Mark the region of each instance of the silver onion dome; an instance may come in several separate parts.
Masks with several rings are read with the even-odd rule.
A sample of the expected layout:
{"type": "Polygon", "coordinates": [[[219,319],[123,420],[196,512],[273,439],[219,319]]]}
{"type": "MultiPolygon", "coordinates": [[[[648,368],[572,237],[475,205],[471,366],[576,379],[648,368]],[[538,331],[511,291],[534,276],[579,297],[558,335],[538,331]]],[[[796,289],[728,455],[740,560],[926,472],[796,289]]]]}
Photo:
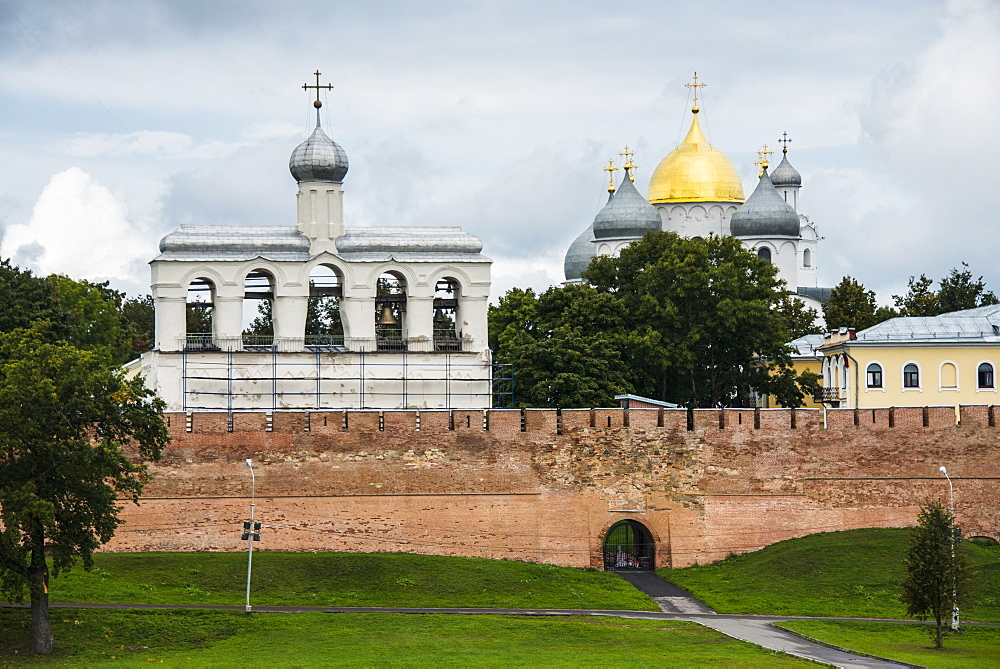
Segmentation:
{"type": "Polygon", "coordinates": [[[571,243],[564,258],[564,273],[566,281],[579,281],[583,271],[587,269],[595,254],[593,227],[589,224],[584,231],[571,243]]]}
{"type": "Polygon", "coordinates": [[[594,237],[598,239],[611,238],[640,238],[648,232],[661,229],[661,218],[657,211],[636,189],[627,174],[619,187],[602,210],[595,217],[593,228],[594,237]]]}
{"type": "Polygon", "coordinates": [[[292,152],[289,162],[289,170],[298,183],[307,182],[342,182],[349,168],[348,158],[344,149],[325,134],[321,127],[317,116],[317,126],[311,135],[292,152]]]}
{"type": "Polygon", "coordinates": [[[782,160],[770,176],[772,184],[776,187],[801,186],[802,181],[800,173],[788,162],[787,154],[783,154],[782,160]]]}
{"type": "Polygon", "coordinates": [[[751,236],[777,236],[798,237],[800,230],[799,217],[791,206],[787,204],[775,188],[765,168],[754,191],[744,204],[733,213],[730,224],[731,234],[736,237],[751,236]]]}

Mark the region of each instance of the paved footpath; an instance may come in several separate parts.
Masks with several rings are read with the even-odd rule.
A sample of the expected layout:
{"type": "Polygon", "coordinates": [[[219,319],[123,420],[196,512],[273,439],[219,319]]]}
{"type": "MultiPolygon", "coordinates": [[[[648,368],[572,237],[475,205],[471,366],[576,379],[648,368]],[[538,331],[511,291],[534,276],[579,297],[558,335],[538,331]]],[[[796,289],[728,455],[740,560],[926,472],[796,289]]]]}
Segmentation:
{"type": "Polygon", "coordinates": [[[910,666],[903,663],[873,658],[842,651],[809,641],[790,632],[776,627],[773,623],[790,618],[776,618],[728,616],[720,616],[689,592],[651,572],[618,572],[619,576],[653,599],[663,611],[675,614],[696,614],[687,619],[720,632],[728,636],[773,650],[785,652],[791,655],[839,667],[891,667],[910,666]]]}

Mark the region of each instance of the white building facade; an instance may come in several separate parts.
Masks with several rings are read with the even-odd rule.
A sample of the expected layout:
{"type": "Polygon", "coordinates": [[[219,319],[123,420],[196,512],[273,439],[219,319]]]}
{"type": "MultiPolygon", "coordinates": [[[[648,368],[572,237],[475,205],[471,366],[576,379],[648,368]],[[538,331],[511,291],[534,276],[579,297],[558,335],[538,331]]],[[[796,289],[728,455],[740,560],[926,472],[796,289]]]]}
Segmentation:
{"type": "Polygon", "coordinates": [[[298,183],[296,226],[213,226],[183,225],[160,241],[160,255],[151,261],[151,285],[155,308],[155,346],[135,365],[172,410],[207,409],[229,410],[335,408],[486,408],[492,406],[492,370],[487,327],[491,261],[481,254],[482,241],[459,228],[345,227],[343,212],[343,181],[348,169],[347,153],[320,128],[317,100],[317,125],[311,136],[294,150],[288,167],[298,183]],[[260,302],[267,302],[264,332],[247,333],[247,324],[260,302]],[[327,315],[322,332],[315,331],[315,311],[321,303],[327,315]]]}

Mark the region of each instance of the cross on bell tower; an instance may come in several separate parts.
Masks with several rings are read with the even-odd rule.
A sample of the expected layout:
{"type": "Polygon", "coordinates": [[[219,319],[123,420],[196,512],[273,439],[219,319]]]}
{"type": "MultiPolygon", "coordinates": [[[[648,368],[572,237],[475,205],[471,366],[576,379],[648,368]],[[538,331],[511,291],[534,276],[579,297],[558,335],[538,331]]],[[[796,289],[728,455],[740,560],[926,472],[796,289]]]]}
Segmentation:
{"type": "Polygon", "coordinates": [[[333,88],[332,84],[323,85],[319,84],[321,72],[317,70],[313,73],[316,78],[316,85],[303,84],[302,88],[305,90],[312,89],[316,89],[316,99],[313,103],[314,107],[318,110],[322,107],[322,102],[320,99],[320,89],[332,90],[333,88]]]}

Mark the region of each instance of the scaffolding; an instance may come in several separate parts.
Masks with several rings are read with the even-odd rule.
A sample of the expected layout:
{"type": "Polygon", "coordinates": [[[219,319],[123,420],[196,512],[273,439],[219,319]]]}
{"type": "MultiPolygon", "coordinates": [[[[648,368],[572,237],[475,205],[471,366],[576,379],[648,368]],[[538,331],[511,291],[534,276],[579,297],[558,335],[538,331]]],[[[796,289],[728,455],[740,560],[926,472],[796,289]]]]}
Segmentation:
{"type": "Polygon", "coordinates": [[[183,410],[216,410],[220,411],[347,408],[362,409],[393,408],[480,408],[513,406],[513,378],[511,366],[484,361],[477,355],[447,352],[424,354],[406,352],[351,352],[319,350],[288,354],[271,346],[270,350],[214,351],[184,350],[180,352],[181,402],[183,410]]]}

